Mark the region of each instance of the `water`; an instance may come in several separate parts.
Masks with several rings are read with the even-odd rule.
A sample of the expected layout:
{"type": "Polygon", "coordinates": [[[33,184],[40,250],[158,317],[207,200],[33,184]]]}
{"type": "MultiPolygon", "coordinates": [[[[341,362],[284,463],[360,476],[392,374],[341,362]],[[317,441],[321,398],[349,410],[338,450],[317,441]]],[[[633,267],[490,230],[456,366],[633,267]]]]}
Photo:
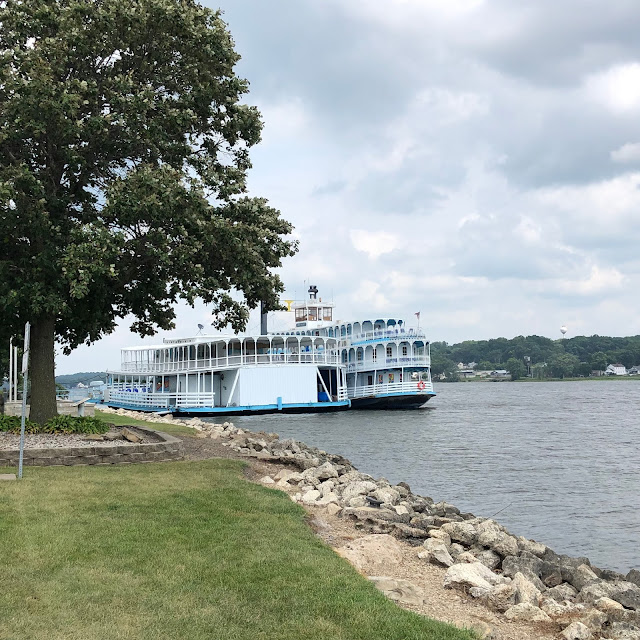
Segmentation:
{"type": "Polygon", "coordinates": [[[626,573],[631,567],[640,567],[640,468],[638,464],[640,400],[640,387],[636,381],[586,381],[582,382],[466,383],[437,385],[438,396],[430,401],[425,409],[409,411],[352,411],[329,414],[310,414],[233,417],[233,423],[251,430],[273,431],[348,457],[360,470],[376,477],[383,476],[393,483],[407,481],[415,493],[451,502],[462,510],[489,517],[494,516],[514,533],[543,542],[559,553],[589,557],[594,565],[626,573]]]}

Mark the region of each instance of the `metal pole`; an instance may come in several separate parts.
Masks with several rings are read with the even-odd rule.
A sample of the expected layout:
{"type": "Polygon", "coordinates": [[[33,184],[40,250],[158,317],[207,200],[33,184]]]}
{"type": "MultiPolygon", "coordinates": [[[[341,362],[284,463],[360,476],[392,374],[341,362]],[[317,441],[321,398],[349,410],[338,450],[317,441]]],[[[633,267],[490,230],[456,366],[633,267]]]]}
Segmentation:
{"type": "Polygon", "coordinates": [[[28,321],[25,325],[24,347],[22,367],[23,379],[23,389],[22,402],[21,423],[18,477],[20,480],[22,477],[23,461],[25,432],[26,412],[27,391],[28,373],[29,348],[30,336],[30,324],[28,321]]]}
{"type": "Polygon", "coordinates": [[[265,310],[265,306],[264,302],[261,302],[260,309],[261,326],[260,333],[262,335],[267,335],[268,331],[268,314],[265,310]]]}
{"type": "Polygon", "coordinates": [[[10,350],[9,369],[9,388],[8,399],[11,403],[13,396],[13,345],[12,343],[14,338],[10,338],[10,347],[9,352],[10,350]]]}
{"type": "Polygon", "coordinates": [[[14,401],[17,402],[18,398],[17,399],[18,389],[18,348],[16,345],[14,348],[14,356],[13,360],[14,364],[14,401]]]}

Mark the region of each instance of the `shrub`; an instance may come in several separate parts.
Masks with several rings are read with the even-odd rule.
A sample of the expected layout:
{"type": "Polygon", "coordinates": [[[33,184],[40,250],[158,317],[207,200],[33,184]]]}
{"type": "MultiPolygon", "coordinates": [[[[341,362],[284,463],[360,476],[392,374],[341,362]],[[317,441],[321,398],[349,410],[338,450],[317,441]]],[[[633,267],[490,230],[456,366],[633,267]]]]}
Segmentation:
{"type": "MultiPolygon", "coordinates": [[[[48,421],[42,426],[28,420],[25,423],[25,433],[33,434],[37,433],[60,434],[82,434],[95,433],[102,434],[107,432],[110,428],[110,424],[97,418],[89,417],[76,417],[65,415],[59,415],[48,421]]],[[[21,418],[18,416],[0,416],[0,432],[6,432],[14,434],[19,434],[21,429],[21,418]]]]}
{"type": "Polygon", "coordinates": [[[44,433],[53,433],[70,434],[74,433],[81,434],[96,433],[100,434],[105,433],[109,430],[110,425],[104,421],[97,418],[89,417],[76,417],[65,415],[59,415],[47,421],[40,431],[44,433]]]}
{"type": "MultiPolygon", "coordinates": [[[[0,415],[0,432],[6,432],[14,434],[20,434],[21,428],[21,416],[12,416],[0,415]]],[[[39,432],[39,425],[26,419],[25,424],[25,433],[35,433],[39,432]]]]}

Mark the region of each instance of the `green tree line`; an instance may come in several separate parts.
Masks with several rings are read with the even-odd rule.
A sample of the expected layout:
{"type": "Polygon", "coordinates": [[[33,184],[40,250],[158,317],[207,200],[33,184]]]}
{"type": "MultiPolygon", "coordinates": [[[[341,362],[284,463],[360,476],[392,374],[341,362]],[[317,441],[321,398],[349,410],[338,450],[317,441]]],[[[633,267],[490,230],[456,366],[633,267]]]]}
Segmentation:
{"type": "Polygon", "coordinates": [[[471,340],[451,345],[445,342],[431,342],[432,374],[437,375],[445,374],[449,378],[456,378],[458,370],[457,364],[461,362],[465,365],[475,361],[477,370],[506,369],[514,373],[516,378],[530,374],[538,378],[558,377],[587,376],[594,370],[604,370],[608,364],[620,363],[629,368],[640,364],[640,336],[618,337],[598,336],[577,336],[572,338],[555,340],[540,336],[518,336],[512,339],[500,338],[479,341],[471,340]]]}

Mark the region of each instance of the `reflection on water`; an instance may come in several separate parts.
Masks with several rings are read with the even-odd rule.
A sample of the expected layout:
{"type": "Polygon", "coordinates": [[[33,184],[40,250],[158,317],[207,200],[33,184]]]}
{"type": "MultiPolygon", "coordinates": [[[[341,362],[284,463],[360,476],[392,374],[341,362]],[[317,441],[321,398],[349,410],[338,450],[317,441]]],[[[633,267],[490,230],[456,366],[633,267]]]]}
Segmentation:
{"type": "Polygon", "coordinates": [[[248,416],[231,418],[235,424],[253,430],[273,431],[348,457],[362,471],[396,482],[407,481],[416,493],[453,502],[460,509],[484,516],[494,515],[515,534],[539,540],[560,553],[588,556],[595,565],[626,572],[631,567],[640,567],[640,470],[637,463],[639,446],[640,384],[635,381],[544,382],[438,384],[438,395],[424,409],[401,411],[352,411],[329,414],[248,416]]]}

